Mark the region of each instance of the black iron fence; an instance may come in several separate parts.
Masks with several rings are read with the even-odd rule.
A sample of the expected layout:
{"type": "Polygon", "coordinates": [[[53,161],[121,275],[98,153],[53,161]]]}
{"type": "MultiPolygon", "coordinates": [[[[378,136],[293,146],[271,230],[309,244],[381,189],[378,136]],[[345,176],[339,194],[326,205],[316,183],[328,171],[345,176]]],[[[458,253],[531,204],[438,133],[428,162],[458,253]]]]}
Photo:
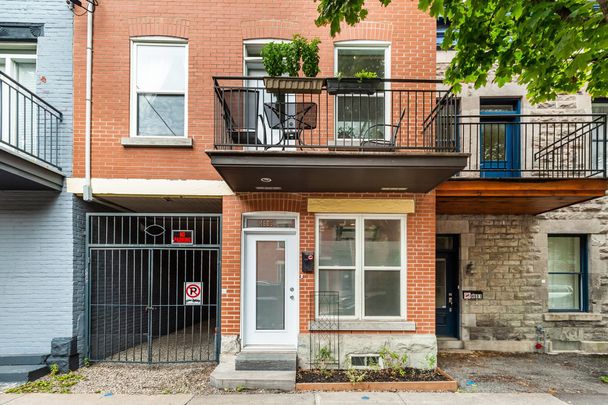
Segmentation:
{"type": "Polygon", "coordinates": [[[62,113],[29,90],[5,74],[0,71],[0,143],[10,146],[20,152],[35,158],[43,162],[59,168],[59,126],[62,120],[62,113]]]}
{"type": "Polygon", "coordinates": [[[213,214],[202,215],[176,214],[99,214],[87,215],[88,309],[87,315],[88,331],[88,358],[93,361],[139,363],[168,363],[214,361],[218,360],[220,314],[219,310],[221,216],[213,214]]]}
{"type": "Polygon", "coordinates": [[[529,177],[544,178],[571,178],[606,177],[607,118],[606,114],[513,115],[457,115],[455,120],[448,120],[442,123],[442,129],[457,143],[457,149],[470,155],[468,164],[458,177],[507,178],[529,177]]]}
{"type": "Polygon", "coordinates": [[[348,82],[347,78],[331,85],[333,79],[321,79],[323,83],[316,93],[311,92],[294,94],[287,90],[272,90],[265,85],[263,77],[214,77],[215,103],[215,133],[214,144],[217,149],[250,150],[312,150],[443,151],[455,151],[456,143],[443,137],[449,134],[434,122],[447,115],[446,108],[454,104],[454,95],[443,89],[438,80],[379,79],[368,83],[348,82]]]}

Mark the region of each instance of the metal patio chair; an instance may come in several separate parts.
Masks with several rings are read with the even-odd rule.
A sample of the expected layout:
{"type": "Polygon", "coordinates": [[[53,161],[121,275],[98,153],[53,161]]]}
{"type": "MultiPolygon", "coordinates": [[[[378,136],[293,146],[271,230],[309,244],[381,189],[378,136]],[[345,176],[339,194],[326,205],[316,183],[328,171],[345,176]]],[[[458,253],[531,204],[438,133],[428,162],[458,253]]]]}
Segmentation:
{"type": "Polygon", "coordinates": [[[222,110],[221,114],[224,124],[224,130],[227,140],[236,145],[267,146],[265,126],[263,116],[258,113],[260,93],[256,90],[244,89],[216,89],[217,94],[221,104],[222,110]],[[258,125],[260,119],[262,122],[262,132],[263,138],[261,141],[258,136],[258,125]]]}
{"type": "Polygon", "coordinates": [[[385,151],[392,151],[396,149],[397,137],[401,127],[406,111],[404,108],[398,120],[397,124],[376,124],[371,126],[363,133],[361,138],[366,140],[362,140],[360,144],[360,149],[362,150],[377,149],[385,151]],[[365,139],[370,133],[374,128],[392,128],[391,136],[390,139],[365,139]]]}

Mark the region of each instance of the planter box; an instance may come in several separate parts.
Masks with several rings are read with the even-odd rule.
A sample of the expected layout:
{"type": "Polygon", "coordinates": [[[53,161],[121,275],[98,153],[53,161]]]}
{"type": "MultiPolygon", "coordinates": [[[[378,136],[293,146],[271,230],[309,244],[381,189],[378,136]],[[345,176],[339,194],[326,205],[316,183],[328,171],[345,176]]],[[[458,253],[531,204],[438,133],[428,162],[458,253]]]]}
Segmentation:
{"type": "Polygon", "coordinates": [[[329,95],[344,94],[364,94],[371,95],[375,94],[382,84],[382,80],[378,78],[370,79],[344,78],[340,79],[336,78],[327,79],[327,91],[329,95]]]}
{"type": "Polygon", "coordinates": [[[306,94],[317,94],[321,93],[324,81],[322,78],[296,77],[264,77],[264,85],[266,90],[270,93],[306,94]]]}
{"type": "Polygon", "coordinates": [[[446,381],[423,381],[391,382],[362,382],[353,384],[345,382],[335,383],[296,383],[296,391],[404,391],[427,392],[456,392],[458,388],[458,383],[450,376],[438,367],[437,372],[446,378],[446,381]]]}

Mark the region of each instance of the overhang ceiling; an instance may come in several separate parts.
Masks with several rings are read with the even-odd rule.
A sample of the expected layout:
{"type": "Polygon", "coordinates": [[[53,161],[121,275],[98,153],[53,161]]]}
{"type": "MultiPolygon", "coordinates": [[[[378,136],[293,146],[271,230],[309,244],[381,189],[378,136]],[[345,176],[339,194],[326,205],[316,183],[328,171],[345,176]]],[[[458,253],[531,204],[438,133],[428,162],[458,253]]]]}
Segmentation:
{"type": "Polygon", "coordinates": [[[373,192],[388,191],[422,193],[428,192],[463,169],[467,162],[468,154],[456,153],[348,152],[279,152],[257,151],[207,151],[212,164],[234,192],[280,191],[287,192],[373,192]]]}
{"type": "Polygon", "coordinates": [[[46,164],[40,163],[35,159],[12,150],[8,147],[0,147],[0,190],[61,190],[63,186],[64,175],[57,169],[46,164]]]}

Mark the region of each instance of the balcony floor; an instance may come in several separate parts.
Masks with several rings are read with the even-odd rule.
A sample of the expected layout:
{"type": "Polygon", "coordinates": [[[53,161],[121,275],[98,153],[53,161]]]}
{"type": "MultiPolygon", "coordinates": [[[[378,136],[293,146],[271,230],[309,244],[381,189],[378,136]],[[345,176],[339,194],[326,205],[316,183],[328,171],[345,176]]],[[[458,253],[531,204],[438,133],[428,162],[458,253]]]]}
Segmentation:
{"type": "Polygon", "coordinates": [[[469,154],[455,153],[421,152],[295,152],[211,150],[208,153],[212,164],[234,192],[278,191],[295,192],[372,192],[391,191],[421,193],[429,192],[462,169],[466,164],[469,154]]]}
{"type": "Polygon", "coordinates": [[[597,179],[585,178],[583,179],[500,179],[454,179],[440,185],[436,190],[438,214],[473,214],[516,215],[525,214],[536,215],[593,199],[605,196],[608,185],[608,179],[597,179]]]}

